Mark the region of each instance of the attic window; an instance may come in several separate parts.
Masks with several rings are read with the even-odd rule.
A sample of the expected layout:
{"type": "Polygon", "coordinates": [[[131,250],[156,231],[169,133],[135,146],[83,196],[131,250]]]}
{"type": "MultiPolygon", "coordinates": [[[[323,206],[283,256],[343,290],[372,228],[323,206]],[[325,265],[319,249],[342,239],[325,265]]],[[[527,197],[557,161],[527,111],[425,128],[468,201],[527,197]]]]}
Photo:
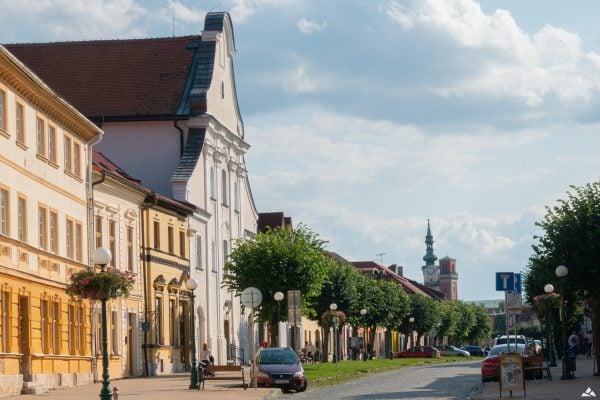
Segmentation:
{"type": "Polygon", "coordinates": [[[224,87],[224,83],[222,80],[221,85],[221,99],[224,99],[225,94],[224,87]]]}

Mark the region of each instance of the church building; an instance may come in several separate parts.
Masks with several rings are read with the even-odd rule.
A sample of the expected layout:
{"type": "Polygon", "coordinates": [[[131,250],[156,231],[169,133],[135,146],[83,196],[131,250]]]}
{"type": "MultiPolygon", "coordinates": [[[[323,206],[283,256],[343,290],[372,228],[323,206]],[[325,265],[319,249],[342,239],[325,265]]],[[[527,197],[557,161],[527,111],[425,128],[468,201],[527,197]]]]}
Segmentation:
{"type": "Polygon", "coordinates": [[[422,268],[425,286],[426,286],[441,292],[445,295],[446,299],[455,300],[458,298],[457,293],[457,285],[458,275],[456,271],[456,260],[447,256],[439,260],[439,265],[436,265],[437,257],[434,253],[433,246],[434,241],[431,231],[429,220],[428,221],[427,233],[425,238],[426,248],[426,253],[423,258],[425,264],[422,268]]]}

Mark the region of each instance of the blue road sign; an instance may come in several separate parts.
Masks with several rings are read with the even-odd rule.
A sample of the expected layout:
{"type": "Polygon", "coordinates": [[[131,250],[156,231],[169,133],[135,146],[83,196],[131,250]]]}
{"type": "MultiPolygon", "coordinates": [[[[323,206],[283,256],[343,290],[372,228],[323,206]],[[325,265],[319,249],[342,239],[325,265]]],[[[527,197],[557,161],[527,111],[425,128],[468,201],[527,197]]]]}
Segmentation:
{"type": "Polygon", "coordinates": [[[513,291],[515,288],[515,274],[512,272],[496,272],[496,291],[513,291]]]}
{"type": "Polygon", "coordinates": [[[514,292],[521,294],[522,292],[521,273],[515,273],[514,292]]]}

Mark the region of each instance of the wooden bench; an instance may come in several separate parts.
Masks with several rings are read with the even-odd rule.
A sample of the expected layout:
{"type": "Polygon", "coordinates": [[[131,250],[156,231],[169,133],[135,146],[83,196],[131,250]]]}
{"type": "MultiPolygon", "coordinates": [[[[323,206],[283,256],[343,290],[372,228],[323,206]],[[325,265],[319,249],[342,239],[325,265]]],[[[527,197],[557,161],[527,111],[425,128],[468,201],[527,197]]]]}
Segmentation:
{"type": "Polygon", "coordinates": [[[199,382],[199,390],[200,388],[204,389],[204,382],[208,380],[236,380],[240,379],[240,373],[241,375],[241,379],[244,390],[246,390],[248,386],[245,381],[244,367],[240,365],[210,365],[206,367],[206,370],[200,373],[199,382]]]}
{"type": "Polygon", "coordinates": [[[551,373],[550,368],[547,361],[545,361],[543,356],[541,354],[529,357],[533,363],[537,364],[540,363],[540,366],[536,367],[524,367],[524,373],[530,372],[534,372],[533,373],[541,371],[542,373],[542,379],[544,378],[543,374],[546,373],[545,379],[552,381],[552,377],[551,373]],[[546,364],[544,367],[544,363],[546,364]]]}

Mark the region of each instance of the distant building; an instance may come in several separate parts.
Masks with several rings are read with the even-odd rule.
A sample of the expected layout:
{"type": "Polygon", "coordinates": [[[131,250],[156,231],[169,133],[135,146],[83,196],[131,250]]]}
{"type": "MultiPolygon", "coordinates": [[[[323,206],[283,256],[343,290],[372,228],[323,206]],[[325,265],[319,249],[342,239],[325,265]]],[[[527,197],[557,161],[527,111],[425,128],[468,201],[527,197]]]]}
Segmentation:
{"type": "Polygon", "coordinates": [[[422,260],[426,262],[422,269],[424,280],[424,285],[430,288],[443,293],[446,299],[458,300],[457,287],[458,275],[456,269],[456,260],[447,256],[439,260],[439,265],[434,264],[438,257],[434,255],[433,245],[434,241],[430,226],[429,219],[428,222],[427,233],[425,238],[426,248],[426,253],[422,260]]]}
{"type": "Polygon", "coordinates": [[[293,229],[291,216],[286,218],[283,212],[270,212],[268,213],[259,213],[257,227],[257,231],[263,233],[267,231],[267,228],[274,229],[278,227],[282,228],[286,228],[293,229]]]}

